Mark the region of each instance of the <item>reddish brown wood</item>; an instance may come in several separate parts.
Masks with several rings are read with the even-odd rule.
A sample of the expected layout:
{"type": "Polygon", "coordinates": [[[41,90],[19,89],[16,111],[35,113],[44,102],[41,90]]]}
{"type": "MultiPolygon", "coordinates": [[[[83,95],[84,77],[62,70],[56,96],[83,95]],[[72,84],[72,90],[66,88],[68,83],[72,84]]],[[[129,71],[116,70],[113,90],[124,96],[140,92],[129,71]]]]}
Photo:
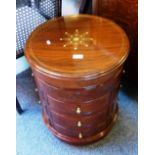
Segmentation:
{"type": "Polygon", "coordinates": [[[127,61],[125,66],[126,72],[128,79],[129,80],[133,82],[133,84],[137,84],[138,82],[138,0],[93,0],[93,14],[108,18],[113,20],[121,26],[126,32],[130,40],[131,45],[130,54],[127,61]]]}
{"type": "Polygon", "coordinates": [[[95,16],[83,15],[79,15],[77,16],[71,16],[58,18],[47,22],[36,29],[31,35],[27,42],[25,50],[26,57],[32,68],[38,88],[43,110],[43,118],[46,125],[57,137],[69,143],[76,144],[86,144],[97,140],[105,136],[111,128],[117,117],[117,92],[119,88],[119,85],[123,64],[128,55],[129,44],[127,36],[121,28],[109,20],[95,16]],[[70,38],[78,28],[78,32],[65,48],[64,45],[67,41],[59,38],[67,37],[63,35],[67,32],[71,34],[71,36],[67,34],[70,38]],[[83,59],[74,59],[72,54],[83,54],[83,59]],[[46,40],[53,40],[51,45],[46,44],[46,40]],[[99,25],[97,30],[95,25],[99,25]],[[88,38],[93,38],[93,40],[89,40],[88,38]],[[80,42],[81,39],[84,42],[80,42]]]}

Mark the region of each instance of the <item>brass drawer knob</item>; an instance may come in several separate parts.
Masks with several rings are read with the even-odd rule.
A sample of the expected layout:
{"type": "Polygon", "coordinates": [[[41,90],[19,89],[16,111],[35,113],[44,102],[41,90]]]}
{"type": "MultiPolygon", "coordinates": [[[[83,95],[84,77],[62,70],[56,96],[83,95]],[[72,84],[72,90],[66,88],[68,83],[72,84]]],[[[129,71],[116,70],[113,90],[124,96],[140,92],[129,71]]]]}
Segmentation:
{"type": "Polygon", "coordinates": [[[79,133],[78,137],[80,138],[78,139],[82,139],[83,137],[82,133],[79,133]]]}
{"type": "Polygon", "coordinates": [[[81,127],[82,125],[81,121],[78,121],[77,124],[78,127],[81,127]]]}
{"type": "Polygon", "coordinates": [[[35,88],[35,91],[38,92],[38,90],[39,89],[35,88]]]}
{"type": "Polygon", "coordinates": [[[76,109],[76,113],[79,114],[81,113],[81,111],[80,107],[77,107],[76,109]]]}
{"type": "Polygon", "coordinates": [[[123,74],[127,73],[125,72],[127,71],[123,70],[123,74]]]}

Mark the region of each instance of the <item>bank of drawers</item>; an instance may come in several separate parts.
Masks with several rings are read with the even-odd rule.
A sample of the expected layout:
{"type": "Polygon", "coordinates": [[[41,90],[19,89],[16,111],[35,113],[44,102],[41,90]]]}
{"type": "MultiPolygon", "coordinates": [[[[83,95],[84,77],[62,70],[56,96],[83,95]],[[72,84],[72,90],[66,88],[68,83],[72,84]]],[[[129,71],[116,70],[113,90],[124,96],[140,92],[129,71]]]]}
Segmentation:
{"type": "Polygon", "coordinates": [[[62,134],[72,137],[76,137],[80,139],[94,135],[101,131],[105,129],[109,122],[108,109],[109,111],[108,106],[110,107],[109,100],[110,102],[110,94],[104,92],[105,90],[106,89],[101,86],[97,87],[95,87],[89,90],[82,90],[82,94],[79,90],[61,90],[51,87],[47,89],[48,94],[47,95],[47,102],[48,106],[47,110],[49,115],[49,119],[53,127],[53,128],[62,134]]]}
{"type": "Polygon", "coordinates": [[[82,139],[93,136],[105,130],[108,125],[112,122],[112,117],[111,112],[114,105],[113,101],[114,101],[112,92],[118,87],[117,82],[116,83],[118,77],[116,76],[115,80],[107,79],[106,83],[101,83],[97,85],[93,85],[74,89],[72,88],[68,89],[66,88],[56,87],[46,82],[39,79],[38,84],[42,100],[43,108],[44,112],[46,115],[51,126],[59,133],[66,136],[79,139],[82,139]]]}

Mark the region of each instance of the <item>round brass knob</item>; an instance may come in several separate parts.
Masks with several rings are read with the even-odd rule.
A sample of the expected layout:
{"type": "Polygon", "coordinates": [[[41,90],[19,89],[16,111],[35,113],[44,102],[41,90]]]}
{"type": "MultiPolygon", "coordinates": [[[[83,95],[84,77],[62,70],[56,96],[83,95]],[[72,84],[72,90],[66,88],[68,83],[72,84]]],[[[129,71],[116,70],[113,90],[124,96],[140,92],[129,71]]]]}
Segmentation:
{"type": "Polygon", "coordinates": [[[104,132],[102,132],[101,131],[100,136],[104,136],[104,132]]]}
{"type": "Polygon", "coordinates": [[[83,137],[82,133],[79,133],[78,137],[80,138],[78,139],[82,139],[83,137]]]}
{"type": "Polygon", "coordinates": [[[123,74],[127,73],[125,72],[127,71],[123,70],[123,74]]]}
{"type": "Polygon", "coordinates": [[[76,113],[79,114],[81,113],[81,111],[80,107],[77,107],[76,109],[76,113]]]}
{"type": "Polygon", "coordinates": [[[38,92],[38,90],[39,89],[35,88],[35,91],[38,92]]]}
{"type": "Polygon", "coordinates": [[[78,127],[81,127],[82,125],[81,121],[78,121],[77,124],[78,127]]]}

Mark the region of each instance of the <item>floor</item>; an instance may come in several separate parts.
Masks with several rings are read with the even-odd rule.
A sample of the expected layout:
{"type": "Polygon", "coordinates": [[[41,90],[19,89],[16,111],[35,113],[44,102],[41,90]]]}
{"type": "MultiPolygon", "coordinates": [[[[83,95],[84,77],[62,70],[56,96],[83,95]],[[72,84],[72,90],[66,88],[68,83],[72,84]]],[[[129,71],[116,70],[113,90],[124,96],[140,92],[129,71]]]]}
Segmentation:
{"type": "Polygon", "coordinates": [[[17,155],[80,155],[137,155],[137,141],[138,132],[137,134],[138,108],[137,101],[132,99],[126,95],[121,91],[119,93],[119,116],[117,121],[115,125],[109,134],[103,139],[93,144],[79,147],[80,146],[73,146],[65,143],[61,141],[51,134],[45,126],[42,119],[41,114],[41,107],[38,103],[38,98],[37,94],[34,90],[35,86],[32,79],[30,70],[28,70],[17,76],[17,95],[22,106],[25,111],[21,116],[17,112],[16,121],[16,147],[17,155]]]}

